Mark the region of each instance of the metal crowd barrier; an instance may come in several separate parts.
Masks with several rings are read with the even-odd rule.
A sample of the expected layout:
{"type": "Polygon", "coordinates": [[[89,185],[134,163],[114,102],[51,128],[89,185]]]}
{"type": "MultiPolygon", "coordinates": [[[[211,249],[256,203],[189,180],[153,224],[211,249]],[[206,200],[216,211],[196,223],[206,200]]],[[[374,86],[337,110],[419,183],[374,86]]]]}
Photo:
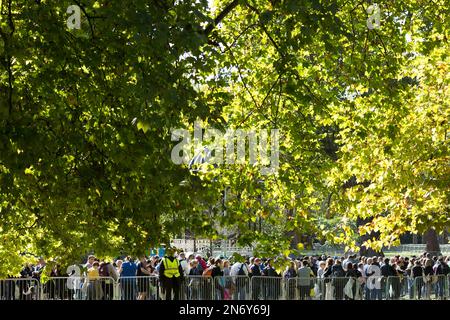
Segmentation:
{"type": "Polygon", "coordinates": [[[251,279],[247,276],[222,276],[214,278],[214,286],[215,300],[252,300],[252,293],[258,292],[255,287],[252,292],[251,285],[251,279]]]}
{"type": "Polygon", "coordinates": [[[249,282],[248,277],[244,276],[237,276],[233,277],[229,276],[219,276],[214,278],[214,296],[215,300],[233,300],[235,296],[234,294],[237,288],[236,284],[238,281],[239,287],[242,283],[245,286],[249,286],[249,282]],[[243,280],[236,281],[237,278],[241,278],[243,280]],[[248,285],[245,284],[248,283],[248,285]]]}
{"type": "Polygon", "coordinates": [[[157,276],[139,276],[135,277],[122,277],[117,280],[115,299],[120,300],[159,300],[163,293],[162,293],[158,278],[157,276]]]}
{"type": "Polygon", "coordinates": [[[365,298],[365,289],[367,288],[367,296],[370,297],[372,293],[378,292],[376,279],[370,279],[374,282],[369,282],[369,284],[366,288],[367,283],[363,283],[362,278],[346,277],[327,277],[327,278],[314,279],[314,291],[311,291],[311,296],[317,300],[361,300],[365,298]]]}
{"type": "Polygon", "coordinates": [[[11,278],[9,279],[0,280],[0,300],[40,300],[40,285],[38,279],[28,278],[11,278]]]}
{"type": "Polygon", "coordinates": [[[285,294],[285,279],[281,277],[256,276],[255,276],[251,278],[251,282],[252,300],[284,300],[285,294]]]}
{"type": "Polygon", "coordinates": [[[304,278],[296,277],[294,278],[289,278],[285,280],[285,298],[288,300],[325,300],[325,295],[324,284],[323,279],[312,277],[304,278]]]}
{"type": "Polygon", "coordinates": [[[214,300],[215,295],[214,288],[214,280],[212,277],[196,276],[186,276],[184,280],[181,285],[182,290],[181,291],[181,299],[190,300],[214,300]]]}
{"type": "Polygon", "coordinates": [[[39,299],[42,300],[115,300],[115,282],[113,278],[109,277],[98,277],[93,279],[83,276],[70,276],[68,277],[52,277],[47,279],[40,284],[40,294],[39,299]]]}
{"type": "MultiPolygon", "coordinates": [[[[185,300],[332,300],[362,299],[371,300],[394,300],[409,299],[413,300],[432,299],[450,299],[450,276],[440,275],[427,277],[370,277],[365,280],[345,277],[313,278],[289,278],[258,276],[253,277],[243,276],[223,276],[219,277],[187,276],[179,284],[177,292],[172,291],[172,300],[177,295],[178,299],[185,300]]],[[[69,277],[54,277],[47,279],[41,283],[37,279],[29,278],[19,278],[0,280],[0,300],[165,300],[167,295],[157,276],[127,277],[120,278],[116,281],[110,277],[100,277],[93,279],[71,276],[69,277]]]]}
{"type": "Polygon", "coordinates": [[[433,276],[426,276],[416,277],[414,280],[413,295],[413,299],[421,300],[440,299],[449,299],[450,295],[449,288],[450,276],[441,275],[433,276]]]}

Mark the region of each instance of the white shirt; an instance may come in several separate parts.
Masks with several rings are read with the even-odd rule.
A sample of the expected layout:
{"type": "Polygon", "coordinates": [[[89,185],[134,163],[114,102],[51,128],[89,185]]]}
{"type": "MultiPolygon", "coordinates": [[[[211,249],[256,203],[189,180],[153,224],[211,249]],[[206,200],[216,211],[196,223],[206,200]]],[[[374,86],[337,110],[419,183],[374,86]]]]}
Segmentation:
{"type": "Polygon", "coordinates": [[[181,266],[184,272],[184,275],[187,276],[189,272],[188,267],[187,261],[185,260],[179,260],[181,266]]]}
{"type": "Polygon", "coordinates": [[[325,270],[319,267],[319,269],[317,271],[317,278],[322,278],[325,271],[323,271],[325,270]]]}
{"type": "Polygon", "coordinates": [[[367,273],[372,275],[367,278],[367,282],[366,284],[369,290],[370,289],[381,289],[381,271],[379,266],[375,265],[370,265],[368,268],[367,273]]]}
{"type": "Polygon", "coordinates": [[[348,261],[349,263],[349,259],[348,258],[346,259],[342,262],[342,264],[344,271],[348,271],[347,266],[348,261]]]}
{"type": "Polygon", "coordinates": [[[230,275],[233,276],[237,276],[241,267],[242,263],[244,266],[242,268],[242,269],[247,277],[249,272],[248,267],[245,263],[236,262],[231,268],[230,275]]]}

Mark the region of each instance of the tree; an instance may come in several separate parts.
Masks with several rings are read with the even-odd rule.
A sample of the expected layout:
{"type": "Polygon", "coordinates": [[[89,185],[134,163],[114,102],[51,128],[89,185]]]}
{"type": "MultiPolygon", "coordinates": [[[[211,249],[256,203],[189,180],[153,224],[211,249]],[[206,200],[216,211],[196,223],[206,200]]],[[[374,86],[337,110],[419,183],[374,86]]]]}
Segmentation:
{"type": "Polygon", "coordinates": [[[81,257],[87,250],[115,256],[118,251],[139,253],[189,229],[194,235],[221,238],[216,226],[233,229],[242,244],[259,243],[258,250],[266,254],[291,253],[287,233],[310,234],[353,248],[360,244],[376,250],[399,243],[399,236],[407,232],[423,233],[432,227],[438,234],[449,227],[448,79],[448,18],[445,1],[380,2],[381,28],[368,29],[366,2],[341,0],[217,1],[213,11],[206,1],[96,1],[92,0],[22,3],[3,0],[0,24],[0,209],[1,255],[9,258],[0,268],[10,270],[21,261],[23,250],[67,261],[81,257]],[[280,168],[275,175],[262,176],[259,167],[243,164],[215,166],[193,175],[186,166],[175,165],[170,158],[172,128],[190,128],[194,120],[219,129],[280,129],[280,168]],[[76,3],[82,11],[81,29],[67,30],[67,7],[76,3]],[[204,211],[219,202],[224,189],[231,189],[224,215],[222,210],[204,211]],[[379,237],[357,244],[359,237],[374,233],[379,237]],[[260,219],[265,227],[255,231],[247,227],[260,219]],[[324,219],[334,219],[337,223],[325,228],[324,219]],[[356,229],[357,219],[369,221],[356,229]],[[355,179],[355,186],[345,187],[348,180],[355,179]],[[258,200],[263,190],[264,203],[258,200]]]}
{"type": "Polygon", "coordinates": [[[435,254],[440,254],[440,248],[436,231],[432,228],[431,228],[424,234],[424,238],[426,243],[426,251],[434,255],[435,254]]]}

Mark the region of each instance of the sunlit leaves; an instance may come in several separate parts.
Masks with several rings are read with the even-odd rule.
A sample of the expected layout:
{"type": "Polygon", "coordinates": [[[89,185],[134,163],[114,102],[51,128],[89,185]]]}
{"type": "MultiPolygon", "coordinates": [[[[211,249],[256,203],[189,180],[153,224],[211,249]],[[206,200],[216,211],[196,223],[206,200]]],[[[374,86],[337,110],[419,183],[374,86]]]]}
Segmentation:
{"type": "MultiPolygon", "coordinates": [[[[422,232],[431,226],[441,231],[448,226],[449,163],[448,142],[449,93],[448,16],[445,1],[380,2],[381,28],[368,31],[366,3],[346,0],[324,1],[241,1],[206,35],[204,31],[227,5],[229,1],[216,1],[214,13],[207,8],[207,1],[177,1],[172,5],[162,1],[91,1],[84,1],[81,30],[65,30],[65,13],[70,1],[43,2],[26,5],[14,3],[14,26],[13,34],[7,19],[1,19],[0,51],[0,187],[2,242],[0,250],[14,252],[5,267],[21,261],[20,248],[70,261],[92,250],[113,256],[121,251],[140,253],[152,246],[184,233],[214,239],[234,237],[242,244],[257,243],[257,253],[288,255],[292,237],[311,235],[355,248],[359,237],[378,230],[380,240],[364,243],[377,247],[394,245],[404,232],[422,232]],[[280,129],[280,170],[273,176],[261,176],[258,167],[245,164],[218,166],[206,165],[195,175],[170,161],[172,128],[188,128],[199,118],[207,126],[222,129],[280,129]],[[357,228],[357,218],[372,221],[357,228]]],[[[300,251],[309,244],[300,244],[300,251]]]]}

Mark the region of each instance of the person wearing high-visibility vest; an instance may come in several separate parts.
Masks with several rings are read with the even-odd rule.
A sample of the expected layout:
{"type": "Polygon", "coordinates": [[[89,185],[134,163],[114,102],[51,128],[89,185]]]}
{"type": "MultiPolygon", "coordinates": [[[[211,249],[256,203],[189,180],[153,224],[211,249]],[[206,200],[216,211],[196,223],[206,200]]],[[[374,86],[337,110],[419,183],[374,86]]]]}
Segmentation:
{"type": "Polygon", "coordinates": [[[162,260],[160,264],[159,275],[160,282],[165,293],[166,300],[172,300],[172,291],[173,293],[173,300],[179,300],[180,287],[184,276],[183,270],[181,265],[178,259],[174,257],[175,250],[172,248],[167,248],[165,257],[162,260]]]}

